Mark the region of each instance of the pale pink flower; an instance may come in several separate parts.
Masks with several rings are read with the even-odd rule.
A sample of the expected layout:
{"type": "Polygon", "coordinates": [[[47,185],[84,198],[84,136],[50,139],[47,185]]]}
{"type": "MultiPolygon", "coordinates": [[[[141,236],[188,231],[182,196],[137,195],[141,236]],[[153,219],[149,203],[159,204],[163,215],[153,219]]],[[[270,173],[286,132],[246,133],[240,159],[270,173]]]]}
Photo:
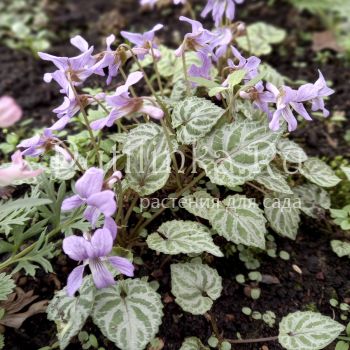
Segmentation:
{"type": "Polygon", "coordinates": [[[6,96],[2,96],[4,97],[0,97],[0,128],[6,128],[11,126],[21,119],[23,113],[21,108],[12,97],[6,96]]]}

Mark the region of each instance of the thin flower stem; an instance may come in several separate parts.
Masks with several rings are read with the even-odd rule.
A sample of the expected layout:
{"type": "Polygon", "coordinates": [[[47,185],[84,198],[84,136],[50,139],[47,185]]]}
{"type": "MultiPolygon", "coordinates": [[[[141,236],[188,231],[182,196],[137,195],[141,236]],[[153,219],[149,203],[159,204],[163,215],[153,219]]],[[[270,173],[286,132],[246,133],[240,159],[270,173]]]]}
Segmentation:
{"type": "Polygon", "coordinates": [[[191,87],[188,76],[186,60],[185,52],[183,52],[181,56],[182,58],[183,73],[184,75],[186,86],[186,95],[189,96],[191,95],[191,87]]]}
{"type": "Polygon", "coordinates": [[[214,333],[220,344],[223,342],[223,339],[219,331],[219,329],[216,320],[215,315],[210,311],[209,310],[206,314],[206,316],[210,323],[214,333]]]}
{"type": "Polygon", "coordinates": [[[190,15],[193,20],[196,20],[196,16],[195,11],[194,11],[192,6],[190,2],[191,1],[187,1],[185,5],[186,10],[188,11],[190,15]]]}
{"type": "MultiPolygon", "coordinates": [[[[127,78],[127,76],[123,68],[120,65],[119,70],[120,72],[125,82],[126,82],[127,78]]],[[[138,96],[137,95],[133,87],[131,86],[130,85],[129,89],[131,93],[134,98],[138,96]]]]}
{"type": "Polygon", "coordinates": [[[122,188],[121,182],[119,181],[117,182],[118,194],[118,206],[117,213],[115,219],[116,223],[118,224],[122,216],[123,210],[123,200],[124,194],[122,188]]]}
{"type": "Polygon", "coordinates": [[[76,164],[81,172],[84,173],[85,170],[84,169],[78,160],[74,155],[69,148],[69,147],[66,146],[64,142],[63,143],[62,141],[58,144],[63,147],[72,159],[76,164]]]}
{"type": "MultiPolygon", "coordinates": [[[[152,216],[151,218],[141,224],[139,224],[135,227],[134,232],[136,238],[138,237],[138,233],[144,229],[149,224],[161,214],[168,208],[166,205],[164,205],[156,211],[152,216]]],[[[175,194],[175,199],[177,199],[184,193],[188,190],[190,189],[202,179],[206,175],[204,171],[203,171],[183,188],[175,194]]]]}
{"type": "Polygon", "coordinates": [[[87,114],[83,105],[75,88],[73,84],[70,83],[72,90],[77,101],[84,119],[84,121],[86,125],[86,127],[89,133],[92,144],[95,150],[95,153],[97,157],[98,164],[101,164],[100,158],[99,149],[97,144],[92,130],[90,126],[87,114]]]}
{"type": "Polygon", "coordinates": [[[139,198],[139,196],[135,196],[131,203],[125,216],[123,220],[123,226],[127,226],[127,223],[132,213],[134,208],[136,205],[139,198]]]}
{"type": "Polygon", "coordinates": [[[226,339],[224,340],[232,344],[244,344],[255,343],[270,342],[278,340],[278,336],[274,336],[270,337],[253,339],[226,339]]]}
{"type": "Polygon", "coordinates": [[[170,153],[171,158],[174,165],[175,171],[176,180],[178,188],[182,188],[182,183],[177,162],[176,157],[173,150],[173,147],[168,130],[163,120],[161,122],[164,132],[168,145],[170,153]]]}
{"type": "Polygon", "coordinates": [[[250,182],[246,182],[246,184],[252,187],[261,192],[265,195],[269,194],[268,193],[259,187],[250,182]]]}
{"type": "Polygon", "coordinates": [[[153,60],[153,64],[156,75],[157,80],[159,88],[160,91],[163,98],[164,98],[164,93],[163,86],[161,81],[161,77],[159,72],[157,60],[154,53],[154,50],[151,44],[150,46],[153,60]]]}

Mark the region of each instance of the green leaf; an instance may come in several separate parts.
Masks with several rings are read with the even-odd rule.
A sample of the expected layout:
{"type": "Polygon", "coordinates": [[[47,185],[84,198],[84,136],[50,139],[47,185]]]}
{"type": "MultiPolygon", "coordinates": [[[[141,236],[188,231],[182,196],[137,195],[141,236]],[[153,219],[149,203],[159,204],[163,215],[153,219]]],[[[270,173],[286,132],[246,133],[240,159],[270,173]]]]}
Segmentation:
{"type": "Polygon", "coordinates": [[[300,199],[296,196],[277,193],[273,193],[268,195],[264,197],[264,209],[266,217],[271,225],[272,229],[281,235],[289,238],[294,240],[297,234],[300,221],[300,199]]]}
{"type": "Polygon", "coordinates": [[[214,126],[223,114],[225,111],[207,99],[195,97],[189,97],[177,104],[174,109],[172,115],[172,124],[175,129],[176,127],[177,135],[177,139],[184,144],[191,144],[207,134],[214,126]]]}
{"type": "Polygon", "coordinates": [[[232,124],[225,124],[220,128],[215,130],[207,136],[199,140],[196,146],[196,152],[198,165],[205,170],[207,175],[213,183],[226,186],[231,188],[243,184],[247,181],[252,180],[266,167],[275,156],[276,152],[276,143],[280,136],[280,133],[272,132],[267,125],[260,122],[244,120],[245,121],[238,121],[232,124]]]}
{"type": "Polygon", "coordinates": [[[289,186],[285,178],[279,170],[274,167],[268,167],[268,168],[258,175],[255,179],[255,181],[256,181],[264,186],[269,190],[281,193],[289,194],[293,194],[293,192],[289,186]]]}
{"type": "Polygon", "coordinates": [[[147,345],[156,335],[163,315],[162,310],[161,296],[151,288],[148,283],[139,279],[128,280],[120,281],[114,286],[107,288],[98,290],[95,299],[95,306],[93,312],[93,321],[107,338],[116,344],[116,346],[122,350],[143,350],[147,345]]]}
{"type": "Polygon", "coordinates": [[[275,69],[267,63],[263,63],[259,65],[259,72],[263,74],[264,74],[264,80],[265,80],[273,84],[278,87],[285,85],[285,81],[286,79],[287,78],[282,75],[275,69]]]}
{"type": "Polygon", "coordinates": [[[277,145],[277,152],[281,157],[284,160],[288,162],[295,163],[299,163],[297,164],[304,162],[308,159],[308,157],[302,148],[296,143],[290,140],[286,139],[280,139],[277,145]]]}
{"type": "Polygon", "coordinates": [[[344,326],[335,321],[330,318],[314,312],[294,312],[283,318],[279,326],[279,342],[286,350],[319,350],[324,348],[335,340],[338,336],[345,328],[344,326]]]}
{"type": "Polygon", "coordinates": [[[218,257],[222,257],[223,255],[219,248],[213,242],[210,230],[204,225],[196,222],[188,221],[174,220],[163,223],[155,232],[148,236],[147,241],[149,248],[165,254],[169,254],[173,255],[182,253],[185,254],[198,253],[207,252],[218,257]]]}
{"type": "Polygon", "coordinates": [[[176,140],[170,135],[171,150],[170,149],[165,133],[162,127],[154,123],[140,124],[128,134],[123,146],[123,152],[128,155],[126,170],[126,179],[128,186],[141,195],[148,195],[162,188],[168,180],[171,169],[171,152],[174,152],[178,146],[176,140]]]}
{"type": "Polygon", "coordinates": [[[189,338],[185,338],[184,342],[183,342],[181,347],[180,350],[210,350],[209,347],[204,346],[201,341],[201,340],[196,337],[187,337],[189,338]]]}
{"type": "Polygon", "coordinates": [[[171,267],[172,294],[176,297],[175,301],[180,305],[183,310],[194,315],[202,315],[211,309],[213,302],[220,297],[222,289],[222,280],[216,270],[206,265],[199,263],[182,263],[178,264],[172,264],[171,267]]]}
{"type": "Polygon", "coordinates": [[[226,197],[219,205],[214,205],[210,212],[210,223],[217,232],[228,240],[238,244],[242,244],[249,246],[265,249],[265,237],[266,229],[265,225],[266,221],[262,211],[254,200],[241,195],[236,194],[236,195],[226,197]]]}
{"type": "Polygon", "coordinates": [[[321,160],[317,158],[309,158],[300,168],[300,173],[313,183],[322,187],[334,187],[342,180],[338,177],[337,177],[331,167],[321,160]]]}
{"type": "Polygon", "coordinates": [[[66,288],[56,292],[54,297],[50,302],[47,309],[48,319],[55,322],[57,327],[57,336],[61,350],[65,349],[68,346],[71,339],[78,334],[83,327],[87,319],[91,314],[93,307],[96,288],[94,286],[91,275],[84,278],[83,283],[79,291],[79,296],[73,297],[68,296],[66,288]]]}
{"type": "Polygon", "coordinates": [[[264,55],[270,54],[272,52],[272,48],[271,44],[277,44],[281,42],[285,39],[286,35],[285,31],[274,26],[261,22],[257,22],[247,26],[247,35],[239,37],[236,39],[239,46],[251,54],[259,56],[264,55]]]}
{"type": "Polygon", "coordinates": [[[348,345],[350,344],[344,341],[338,341],[336,345],[335,350],[349,350],[350,345],[348,345]]]}
{"type": "Polygon", "coordinates": [[[241,83],[247,72],[243,69],[241,70],[237,70],[232,73],[228,75],[227,80],[228,78],[228,83],[230,87],[231,88],[232,88],[237,85],[241,83]]]}
{"type": "Polygon", "coordinates": [[[58,153],[50,158],[50,167],[52,179],[61,181],[65,180],[69,180],[73,178],[75,175],[78,168],[74,161],[69,162],[65,159],[63,155],[58,153]]]}
{"type": "Polygon", "coordinates": [[[207,219],[218,234],[235,243],[265,249],[265,236],[266,230],[265,226],[266,220],[262,211],[254,200],[238,194],[226,197],[223,201],[220,201],[204,191],[199,191],[191,195],[186,196],[181,199],[181,206],[193,214],[202,218],[207,219]]]}
{"type": "Polygon", "coordinates": [[[328,193],[323,189],[313,184],[307,184],[293,188],[294,193],[298,195],[301,200],[301,210],[307,215],[316,219],[319,215],[321,210],[323,212],[326,210],[330,209],[331,203],[330,197],[328,193]]]}
{"type": "Polygon", "coordinates": [[[7,300],[8,295],[11,294],[16,285],[15,284],[10,275],[8,275],[4,273],[0,273],[0,301],[7,300]]]}
{"type": "Polygon", "coordinates": [[[340,167],[341,169],[344,173],[349,181],[350,181],[350,167],[348,166],[342,166],[340,167]]]}
{"type": "Polygon", "coordinates": [[[3,334],[0,334],[0,350],[4,349],[5,345],[5,338],[3,334]]]}
{"type": "Polygon", "coordinates": [[[338,257],[342,257],[346,256],[350,257],[350,244],[349,242],[345,242],[338,240],[332,240],[331,242],[331,246],[334,253],[337,254],[338,257]]]}
{"type": "Polygon", "coordinates": [[[172,89],[170,97],[171,101],[176,102],[178,102],[183,100],[186,98],[187,90],[187,85],[185,80],[183,79],[179,79],[181,80],[176,81],[172,89]]]}

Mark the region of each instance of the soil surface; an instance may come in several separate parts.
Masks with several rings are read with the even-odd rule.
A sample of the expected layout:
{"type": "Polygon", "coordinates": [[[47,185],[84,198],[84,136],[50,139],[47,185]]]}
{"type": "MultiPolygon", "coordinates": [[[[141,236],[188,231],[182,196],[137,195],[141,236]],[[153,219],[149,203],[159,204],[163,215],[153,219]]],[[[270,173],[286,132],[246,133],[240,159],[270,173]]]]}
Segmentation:
{"type": "MultiPolygon", "coordinates": [[[[243,338],[267,337],[278,334],[277,326],[271,328],[262,321],[254,320],[241,312],[242,307],[247,306],[253,310],[263,312],[270,310],[277,314],[276,326],[284,315],[297,310],[318,310],[327,315],[339,318],[339,312],[330,308],[329,299],[336,298],[341,302],[350,302],[350,270],[343,267],[349,262],[346,258],[340,260],[331,250],[329,241],[342,234],[336,228],[327,226],[325,217],[315,221],[304,218],[296,241],[276,238],[278,251],[285,250],[291,255],[290,260],[274,259],[264,255],[260,256],[261,263],[260,272],[274,278],[277,284],[260,283],[261,297],[255,301],[245,295],[244,287],[235,281],[236,274],[249,274],[237,253],[226,259],[217,259],[210,263],[223,278],[223,292],[221,298],[214,303],[213,311],[219,327],[225,338],[236,338],[238,331],[243,338]],[[298,273],[295,265],[301,270],[302,274],[298,273]]],[[[337,93],[329,101],[331,111],[346,111],[349,122],[339,125],[330,125],[321,120],[316,120],[295,132],[292,137],[305,146],[308,154],[332,158],[339,153],[349,158],[349,146],[343,138],[345,131],[349,129],[350,111],[350,69],[332,52],[327,62],[322,65],[314,59],[316,55],[311,48],[311,42],[303,40],[300,34],[323,30],[322,26],[315,18],[305,14],[299,14],[285,2],[279,1],[272,7],[266,6],[266,1],[260,0],[238,8],[238,17],[248,23],[261,20],[287,29],[288,36],[284,44],[274,49],[273,53],[265,59],[283,74],[293,79],[315,81],[319,67],[328,80],[332,81],[337,93]]],[[[104,47],[104,37],[113,32],[117,34],[121,28],[133,31],[144,31],[160,21],[167,25],[160,39],[175,48],[178,43],[177,37],[187,29],[175,20],[181,13],[180,8],[171,8],[145,13],[139,12],[138,1],[94,0],[59,1],[53,0],[47,6],[47,12],[50,17],[50,29],[57,34],[50,53],[62,56],[74,54],[74,50],[68,44],[68,38],[74,34],[80,34],[97,47],[104,47]]],[[[14,96],[23,108],[26,116],[34,119],[35,125],[43,126],[48,124],[54,116],[51,110],[61,103],[62,99],[55,84],[45,84],[42,79],[44,73],[53,69],[51,64],[38,60],[28,53],[15,51],[0,45],[0,95],[6,94],[14,96]]],[[[163,255],[158,256],[149,253],[141,255],[145,264],[138,267],[137,276],[152,275],[151,280],[158,280],[165,308],[163,322],[158,336],[165,342],[164,350],[178,350],[186,336],[197,336],[205,343],[211,334],[210,324],[205,317],[186,314],[175,302],[171,293],[169,265],[177,260],[177,256],[168,262],[163,255]]],[[[44,314],[31,317],[17,330],[8,328],[6,332],[7,350],[35,350],[55,342],[55,325],[44,314]]],[[[42,299],[51,299],[55,290],[65,285],[67,276],[74,265],[63,254],[54,261],[54,274],[38,273],[35,279],[19,275],[18,283],[24,290],[32,290],[42,299]]],[[[282,348],[276,343],[235,345],[233,349],[252,350],[276,350],[282,348]]],[[[99,345],[109,349],[116,349],[114,345],[106,340],[89,319],[85,329],[98,337],[99,345]]],[[[81,349],[80,343],[76,340],[67,349],[81,349]]],[[[169,219],[166,212],[160,220],[169,219]]]]}

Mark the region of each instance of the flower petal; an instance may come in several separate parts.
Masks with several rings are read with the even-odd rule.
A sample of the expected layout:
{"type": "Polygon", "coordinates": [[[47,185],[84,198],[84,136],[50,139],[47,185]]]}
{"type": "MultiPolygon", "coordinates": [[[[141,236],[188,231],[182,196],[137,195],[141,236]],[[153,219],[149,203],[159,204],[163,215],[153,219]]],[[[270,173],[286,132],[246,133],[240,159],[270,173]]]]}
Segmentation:
{"type": "Polygon", "coordinates": [[[112,274],[108,269],[105,264],[99,259],[90,259],[89,264],[93,279],[96,287],[99,289],[105,288],[115,284],[115,282],[112,274]]]}
{"type": "Polygon", "coordinates": [[[103,229],[107,229],[110,233],[114,241],[115,237],[116,239],[117,231],[117,225],[115,221],[112,217],[106,217],[104,223],[103,229]]]}
{"type": "Polygon", "coordinates": [[[93,258],[104,257],[108,255],[111,251],[113,246],[113,239],[108,229],[100,229],[96,230],[91,239],[92,256],[89,257],[93,258]]]}
{"type": "Polygon", "coordinates": [[[68,255],[71,259],[78,261],[82,261],[87,259],[90,257],[91,253],[91,243],[87,240],[84,238],[80,236],[72,235],[73,236],[66,237],[63,241],[63,245],[62,245],[64,253],[68,255]]]}
{"type": "Polygon", "coordinates": [[[67,286],[67,294],[72,297],[75,293],[80,287],[83,281],[84,264],[73,269],[69,276],[68,275],[67,286]]]}
{"type": "Polygon", "coordinates": [[[134,266],[130,261],[125,258],[114,256],[108,258],[109,262],[121,273],[127,276],[132,277],[134,276],[134,266]]]}
{"type": "Polygon", "coordinates": [[[116,209],[116,203],[114,198],[115,196],[114,192],[110,190],[106,190],[92,195],[87,199],[87,204],[94,207],[98,208],[105,216],[109,217],[113,215],[115,213],[116,209]]]}
{"type": "Polygon", "coordinates": [[[81,197],[85,199],[92,195],[101,191],[103,183],[104,174],[102,169],[98,169],[98,168],[93,167],[89,169],[88,169],[82,177],[77,181],[75,186],[76,190],[76,191],[80,196],[81,197]]]}
{"type": "Polygon", "coordinates": [[[62,204],[61,209],[63,211],[70,211],[82,205],[84,202],[78,195],[74,195],[70,197],[65,199],[62,204]]]}

